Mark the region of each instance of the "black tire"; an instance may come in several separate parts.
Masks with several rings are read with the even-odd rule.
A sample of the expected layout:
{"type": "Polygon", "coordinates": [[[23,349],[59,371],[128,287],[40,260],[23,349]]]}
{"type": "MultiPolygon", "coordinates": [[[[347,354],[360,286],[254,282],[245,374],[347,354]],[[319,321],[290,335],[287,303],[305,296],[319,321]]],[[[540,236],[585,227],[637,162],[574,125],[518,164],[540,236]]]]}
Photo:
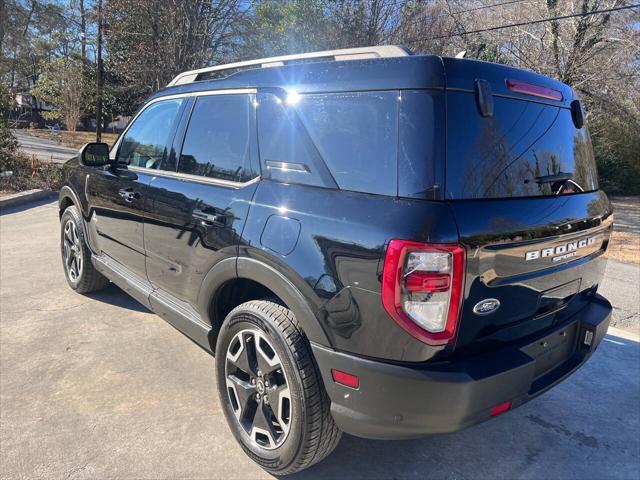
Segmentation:
{"type": "Polygon", "coordinates": [[[91,252],[87,245],[85,238],[80,214],[76,206],[72,205],[65,210],[61,218],[61,251],[63,267],[65,273],[65,277],[70,287],[79,293],[87,293],[99,290],[104,288],[109,284],[109,280],[97,271],[91,261],[91,252]],[[70,261],[70,254],[73,258],[70,261]]]}
{"type": "MultiPolygon", "coordinates": [[[[223,323],[216,345],[216,366],[218,393],[229,427],[247,455],[267,471],[276,475],[292,474],[319,462],[330,454],[340,441],[341,433],[330,414],[330,402],[308,342],[291,311],[279,304],[266,300],[245,302],[231,311],[223,323]],[[287,403],[287,398],[281,396],[277,399],[278,413],[276,417],[273,398],[269,403],[263,399],[273,416],[273,431],[280,429],[279,441],[271,441],[277,436],[265,437],[260,443],[257,434],[251,435],[261,404],[258,399],[255,409],[256,413],[249,426],[235,415],[244,418],[238,405],[239,399],[252,397],[244,389],[240,398],[230,387],[229,378],[237,378],[243,374],[235,365],[241,363],[239,350],[247,346],[246,356],[254,359],[261,354],[254,348],[257,341],[261,349],[273,354],[272,361],[283,368],[272,374],[265,374],[261,377],[244,378],[247,388],[256,385],[253,398],[258,397],[258,384],[252,383],[263,378],[268,388],[261,390],[264,397],[284,387],[275,385],[284,381],[289,398],[287,429],[279,427],[280,417],[286,417],[279,405],[287,403]],[[268,384],[269,375],[275,375],[275,380],[268,384]],[[253,334],[253,358],[250,353],[253,334]],[[227,372],[232,370],[234,374],[227,377],[227,372]],[[229,360],[237,355],[237,360],[229,360]],[[285,374],[283,378],[278,372],[285,374]],[[266,347],[263,340],[267,340],[266,347]]],[[[249,360],[247,364],[255,362],[258,373],[260,364],[257,360],[249,360]]],[[[264,366],[265,357],[260,356],[261,361],[264,366]]],[[[251,416],[251,407],[245,409],[251,416]]]]}

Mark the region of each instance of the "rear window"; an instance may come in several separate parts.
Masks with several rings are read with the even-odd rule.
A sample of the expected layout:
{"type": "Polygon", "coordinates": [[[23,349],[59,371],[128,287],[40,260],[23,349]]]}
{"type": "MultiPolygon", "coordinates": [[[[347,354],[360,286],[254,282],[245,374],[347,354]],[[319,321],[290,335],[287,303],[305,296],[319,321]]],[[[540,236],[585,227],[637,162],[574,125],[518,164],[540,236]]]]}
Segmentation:
{"type": "Polygon", "coordinates": [[[494,114],[489,117],[482,117],[477,109],[474,94],[459,92],[449,92],[447,98],[447,140],[446,197],[452,199],[501,198],[554,195],[559,191],[563,194],[597,190],[597,173],[591,144],[586,128],[577,129],[573,122],[570,110],[534,102],[494,97],[494,114]],[[544,177],[562,174],[571,174],[571,182],[545,181],[544,177]]]}

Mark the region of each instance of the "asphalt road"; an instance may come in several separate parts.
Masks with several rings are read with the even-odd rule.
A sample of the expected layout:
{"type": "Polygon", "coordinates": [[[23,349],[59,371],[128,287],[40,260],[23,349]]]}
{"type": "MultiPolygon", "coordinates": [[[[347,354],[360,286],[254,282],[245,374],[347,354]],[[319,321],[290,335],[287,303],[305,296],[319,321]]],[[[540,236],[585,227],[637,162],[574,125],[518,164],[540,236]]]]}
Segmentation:
{"type": "Polygon", "coordinates": [[[22,130],[12,130],[18,141],[20,150],[29,155],[34,155],[39,159],[45,161],[51,161],[57,163],[64,163],[70,158],[77,154],[77,149],[70,148],[63,146],[52,140],[47,139],[30,135],[22,130]]]}
{"type": "Polygon", "coordinates": [[[638,312],[640,308],[640,265],[624,263],[609,259],[607,265],[607,274],[605,280],[599,289],[600,293],[609,298],[613,305],[613,309],[611,325],[640,334],[640,317],[638,312]]]}
{"type": "MultiPolygon", "coordinates": [[[[73,293],[65,283],[59,256],[57,207],[52,202],[4,212],[0,219],[0,478],[185,478],[250,479],[270,477],[244,455],[229,433],[214,391],[213,359],[171,327],[114,287],[88,297],[73,293]]],[[[369,441],[346,435],[332,456],[294,478],[333,478],[570,479],[640,479],[640,346],[637,335],[617,330],[610,333],[588,364],[559,386],[535,400],[492,421],[455,434],[401,442],[369,441]]],[[[635,313],[634,331],[638,331],[638,302],[632,305],[620,285],[626,283],[638,289],[637,265],[631,270],[612,262],[603,286],[615,305],[635,313]]]]}

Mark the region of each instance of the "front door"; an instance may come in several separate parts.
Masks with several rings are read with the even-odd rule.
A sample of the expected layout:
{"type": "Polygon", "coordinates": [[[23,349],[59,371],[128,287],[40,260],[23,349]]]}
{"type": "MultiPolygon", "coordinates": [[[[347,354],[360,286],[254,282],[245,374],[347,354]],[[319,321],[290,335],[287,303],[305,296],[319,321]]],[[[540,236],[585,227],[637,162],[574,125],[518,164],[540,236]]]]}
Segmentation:
{"type": "Polygon", "coordinates": [[[174,134],[182,99],[173,99],[151,103],[139,114],[112,151],[117,162],[115,167],[93,172],[87,177],[86,192],[91,213],[89,227],[98,243],[97,247],[101,254],[108,256],[142,278],[146,279],[143,233],[143,215],[149,184],[152,178],[153,170],[159,168],[169,157],[169,148],[174,134]]]}
{"type": "Polygon", "coordinates": [[[241,93],[217,92],[198,96],[191,107],[191,112],[185,112],[186,131],[183,141],[177,134],[175,149],[179,152],[176,173],[159,172],[150,183],[144,231],[144,243],[147,254],[146,265],[149,280],[160,293],[165,292],[194,308],[200,286],[207,272],[217,263],[226,258],[235,257],[250,204],[257,185],[255,118],[255,105],[253,92],[241,93]]]}

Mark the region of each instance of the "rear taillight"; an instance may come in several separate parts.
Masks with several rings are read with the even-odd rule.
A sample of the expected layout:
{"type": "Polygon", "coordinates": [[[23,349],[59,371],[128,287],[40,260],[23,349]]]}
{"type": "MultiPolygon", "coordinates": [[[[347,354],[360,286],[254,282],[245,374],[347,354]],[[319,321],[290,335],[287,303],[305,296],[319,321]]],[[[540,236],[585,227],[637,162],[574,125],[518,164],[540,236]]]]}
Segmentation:
{"type": "Polygon", "coordinates": [[[465,257],[464,249],[458,244],[429,244],[398,240],[391,240],[388,246],[385,259],[382,284],[382,294],[383,304],[386,310],[399,326],[416,338],[428,344],[440,345],[452,342],[455,338],[462,295],[465,257]]]}

